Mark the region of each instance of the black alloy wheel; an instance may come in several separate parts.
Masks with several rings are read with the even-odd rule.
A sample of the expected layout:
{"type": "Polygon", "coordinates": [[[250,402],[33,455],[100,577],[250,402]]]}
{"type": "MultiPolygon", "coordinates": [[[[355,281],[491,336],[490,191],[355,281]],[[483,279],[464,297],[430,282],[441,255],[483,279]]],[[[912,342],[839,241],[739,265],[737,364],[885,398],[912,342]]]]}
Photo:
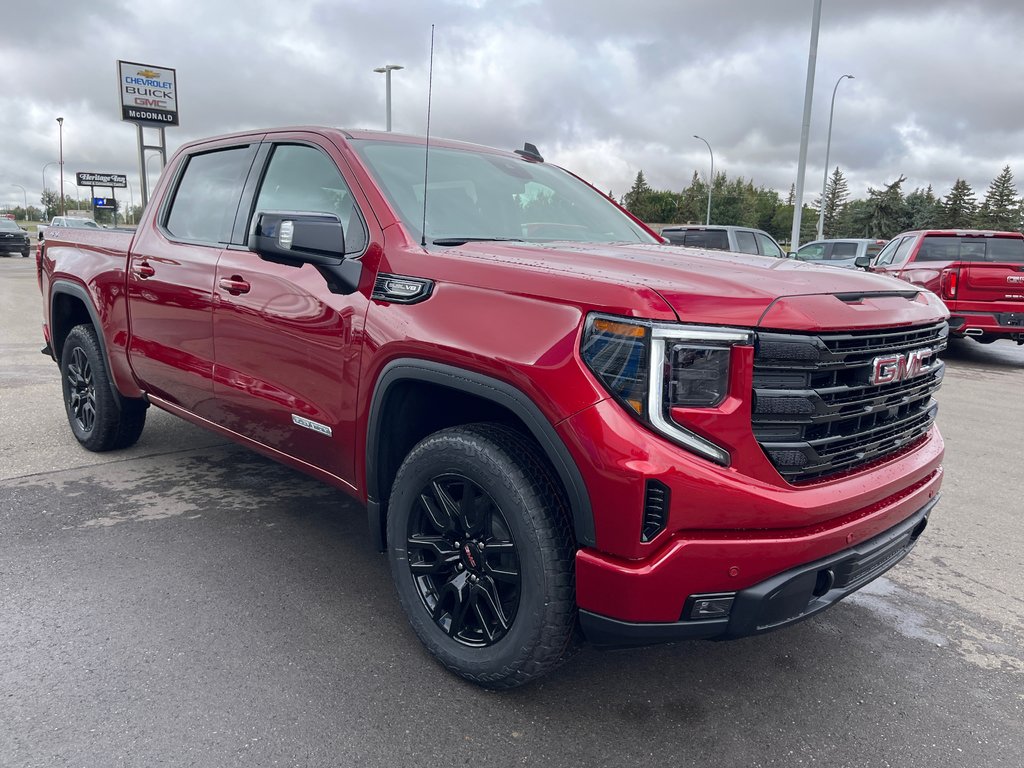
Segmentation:
{"type": "Polygon", "coordinates": [[[74,347],[71,351],[70,358],[65,369],[65,384],[67,395],[67,406],[69,416],[82,433],[88,435],[92,433],[96,422],[96,387],[91,363],[82,347],[74,347]]]}
{"type": "Polygon", "coordinates": [[[398,597],[414,631],[428,651],[450,671],[488,689],[520,686],[556,668],[575,651],[577,635],[574,570],[575,552],[571,519],[562,489],[538,445],[527,436],[505,425],[482,423],[445,428],[421,440],[404,459],[394,481],[388,506],[387,533],[389,559],[398,597]]]}
{"type": "Polygon", "coordinates": [[[60,366],[65,407],[72,432],[81,445],[91,451],[100,452],[129,447],[137,441],[145,425],[147,403],[141,399],[126,398],[119,394],[111,381],[104,356],[95,331],[91,325],[77,325],[69,332],[61,348],[60,366]]]}
{"type": "Polygon", "coordinates": [[[521,587],[519,555],[509,525],[494,499],[472,480],[457,474],[446,474],[433,478],[420,492],[416,506],[409,518],[407,543],[408,565],[420,597],[435,624],[456,642],[473,647],[490,646],[505,636],[515,619],[519,607],[521,587]]]}

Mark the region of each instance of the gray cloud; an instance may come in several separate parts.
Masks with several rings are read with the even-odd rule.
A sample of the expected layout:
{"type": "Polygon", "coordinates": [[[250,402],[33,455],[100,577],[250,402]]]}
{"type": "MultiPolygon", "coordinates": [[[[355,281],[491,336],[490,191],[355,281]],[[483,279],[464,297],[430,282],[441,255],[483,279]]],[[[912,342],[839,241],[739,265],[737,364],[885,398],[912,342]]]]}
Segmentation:
{"type": "MultiPolygon", "coordinates": [[[[51,0],[7,8],[6,17],[22,33],[0,48],[0,63],[8,74],[0,99],[0,204],[20,204],[24,185],[32,202],[39,200],[44,164],[57,160],[57,115],[65,117],[65,177],[79,170],[127,172],[138,185],[134,127],[119,120],[114,63],[118,58],[177,68],[182,125],[166,132],[171,149],[194,138],[252,127],[297,124],[383,127],[383,78],[371,70],[387,62],[407,67],[393,75],[394,129],[419,134],[425,130],[430,23],[436,24],[432,129],[437,135],[511,148],[532,140],[548,158],[576,170],[600,187],[622,195],[641,168],[655,187],[677,189],[708,170],[707,148],[691,134],[704,135],[714,147],[716,169],[786,192],[795,179],[812,0],[633,0],[438,1],[305,0],[203,3],[198,0],[153,0],[147,3],[51,0]]],[[[830,162],[843,168],[856,195],[906,174],[908,189],[932,183],[940,196],[961,175],[981,194],[1005,163],[1024,175],[1024,60],[1015,54],[1024,28],[1024,5],[997,0],[865,0],[824,3],[806,185],[809,202],[820,188],[829,102],[837,77],[848,72],[857,77],[839,86],[830,162]]],[[[56,184],[56,171],[48,168],[47,184],[56,184]]]]}

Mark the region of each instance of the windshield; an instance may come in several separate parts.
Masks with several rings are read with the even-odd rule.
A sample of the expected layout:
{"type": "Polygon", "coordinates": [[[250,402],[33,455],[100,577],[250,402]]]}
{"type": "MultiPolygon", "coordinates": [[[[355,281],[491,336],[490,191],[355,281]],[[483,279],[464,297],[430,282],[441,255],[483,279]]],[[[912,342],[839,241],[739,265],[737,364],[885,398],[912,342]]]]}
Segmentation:
{"type": "Polygon", "coordinates": [[[20,227],[13,221],[4,218],[0,218],[0,230],[17,231],[21,231],[20,227]]]}
{"type": "MultiPolygon", "coordinates": [[[[494,240],[658,243],[617,208],[608,198],[563,170],[551,165],[469,150],[430,147],[425,230],[427,241],[443,245],[456,245],[469,240],[494,240]]],[[[374,141],[354,141],[355,146],[411,234],[418,239],[424,234],[424,146],[374,141]]]]}

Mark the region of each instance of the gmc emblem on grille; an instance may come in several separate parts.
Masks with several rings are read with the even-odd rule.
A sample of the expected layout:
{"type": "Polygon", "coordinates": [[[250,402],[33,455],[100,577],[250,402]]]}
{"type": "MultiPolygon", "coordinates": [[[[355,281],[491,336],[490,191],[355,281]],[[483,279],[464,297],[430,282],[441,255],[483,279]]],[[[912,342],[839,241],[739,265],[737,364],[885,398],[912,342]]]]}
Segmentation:
{"type": "Polygon", "coordinates": [[[872,360],[870,383],[876,386],[908,380],[927,373],[931,368],[931,362],[934,352],[932,348],[925,348],[902,354],[897,354],[877,357],[872,360]]]}

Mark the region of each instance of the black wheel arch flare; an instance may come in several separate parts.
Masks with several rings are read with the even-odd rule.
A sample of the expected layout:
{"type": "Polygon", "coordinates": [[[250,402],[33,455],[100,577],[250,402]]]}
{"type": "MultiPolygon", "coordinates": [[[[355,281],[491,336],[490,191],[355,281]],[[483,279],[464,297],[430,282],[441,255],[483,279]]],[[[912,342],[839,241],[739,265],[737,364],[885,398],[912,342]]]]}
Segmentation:
{"type": "Polygon", "coordinates": [[[378,460],[382,446],[382,415],[388,404],[388,396],[396,384],[412,381],[425,383],[465,393],[505,408],[520,420],[540,446],[564,487],[572,517],[576,543],[583,546],[595,546],[596,538],[592,507],[582,475],[565,445],[551,424],[532,400],[518,388],[495,378],[438,362],[413,358],[400,358],[387,363],[376,381],[370,407],[366,445],[366,479],[368,524],[374,546],[382,552],[386,547],[386,511],[388,488],[383,487],[386,481],[382,476],[378,460]]]}
{"type": "MultiPolygon", "coordinates": [[[[57,336],[54,324],[55,314],[54,309],[57,297],[61,295],[67,295],[79,300],[84,307],[96,332],[96,337],[108,372],[112,371],[111,362],[107,347],[103,328],[89,294],[85,288],[79,284],[66,280],[58,279],[52,285],[50,296],[50,310],[49,314],[51,341],[51,352],[55,361],[60,365],[61,352],[57,345],[57,336]]],[[[121,393],[117,390],[113,375],[109,375],[109,383],[115,402],[119,406],[121,393]]],[[[73,325],[61,328],[61,348],[73,325]]]]}

